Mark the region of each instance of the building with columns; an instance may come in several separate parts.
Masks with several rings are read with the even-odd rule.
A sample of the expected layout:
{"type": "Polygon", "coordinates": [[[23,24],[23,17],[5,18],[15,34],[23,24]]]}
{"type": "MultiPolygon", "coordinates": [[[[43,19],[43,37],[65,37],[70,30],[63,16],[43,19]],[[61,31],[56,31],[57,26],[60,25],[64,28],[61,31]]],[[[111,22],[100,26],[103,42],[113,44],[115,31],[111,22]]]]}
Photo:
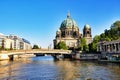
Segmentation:
{"type": "Polygon", "coordinates": [[[75,20],[71,18],[70,13],[68,13],[67,16],[68,17],[64,20],[62,22],[59,29],[56,31],[56,36],[54,40],[53,39],[54,47],[55,49],[56,47],[56,45],[61,41],[65,42],[66,46],[69,48],[73,48],[77,47],[77,49],[80,45],[80,40],[83,36],[86,40],[87,44],[91,43],[92,41],[91,29],[89,25],[87,23],[84,27],[83,31],[83,35],[82,37],[82,33],[81,33],[77,24],[75,20]]]}
{"type": "Polygon", "coordinates": [[[97,51],[100,52],[101,52],[103,58],[107,58],[105,59],[112,61],[116,61],[120,60],[120,40],[116,40],[112,41],[108,41],[110,42],[105,41],[99,42],[97,45],[97,51]]]}
{"type": "Polygon", "coordinates": [[[113,41],[108,41],[110,42],[105,41],[99,42],[97,45],[97,51],[101,52],[110,53],[120,53],[120,40],[115,40],[113,41]]]}

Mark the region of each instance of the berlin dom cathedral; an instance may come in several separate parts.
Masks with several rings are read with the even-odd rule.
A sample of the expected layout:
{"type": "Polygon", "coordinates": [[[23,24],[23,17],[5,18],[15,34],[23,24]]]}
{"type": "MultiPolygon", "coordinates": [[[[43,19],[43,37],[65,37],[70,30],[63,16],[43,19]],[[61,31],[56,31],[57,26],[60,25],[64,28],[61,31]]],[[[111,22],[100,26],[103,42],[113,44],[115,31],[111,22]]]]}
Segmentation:
{"type": "Polygon", "coordinates": [[[76,48],[74,47],[78,48],[79,47],[81,42],[80,41],[81,38],[84,37],[86,41],[86,44],[88,44],[92,42],[91,28],[90,27],[88,24],[85,25],[83,31],[83,35],[81,34],[78,26],[74,19],[71,18],[70,13],[68,13],[67,16],[68,17],[64,20],[63,21],[60,26],[60,27],[56,32],[56,36],[54,40],[53,39],[54,47],[55,49],[56,47],[56,45],[61,41],[65,42],[66,46],[70,49],[71,48],[76,48]]]}

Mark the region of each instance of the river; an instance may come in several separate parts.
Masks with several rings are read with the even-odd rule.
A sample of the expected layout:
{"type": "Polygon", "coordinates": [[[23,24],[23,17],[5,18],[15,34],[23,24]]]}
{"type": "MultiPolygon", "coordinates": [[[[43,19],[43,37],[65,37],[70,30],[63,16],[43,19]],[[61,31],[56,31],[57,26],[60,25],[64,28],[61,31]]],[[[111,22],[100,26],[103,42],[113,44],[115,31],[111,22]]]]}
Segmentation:
{"type": "Polygon", "coordinates": [[[107,63],[103,64],[95,62],[85,61],[80,61],[60,60],[56,61],[50,56],[44,56],[42,57],[38,57],[26,58],[13,61],[9,61],[5,60],[6,61],[0,61],[0,80],[88,80],[86,79],[95,80],[120,80],[120,66],[117,64],[107,63]]]}

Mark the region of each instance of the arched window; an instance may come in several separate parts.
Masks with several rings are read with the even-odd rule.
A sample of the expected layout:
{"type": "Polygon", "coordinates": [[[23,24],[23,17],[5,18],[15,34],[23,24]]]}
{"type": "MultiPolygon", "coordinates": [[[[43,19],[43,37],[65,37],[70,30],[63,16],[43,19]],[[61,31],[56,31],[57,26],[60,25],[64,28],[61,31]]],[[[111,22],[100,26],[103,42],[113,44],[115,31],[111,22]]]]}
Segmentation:
{"type": "Polygon", "coordinates": [[[61,36],[64,37],[65,37],[65,31],[62,31],[62,32],[61,36]]]}
{"type": "Polygon", "coordinates": [[[90,34],[89,30],[88,32],[87,30],[87,34],[90,34]]]}

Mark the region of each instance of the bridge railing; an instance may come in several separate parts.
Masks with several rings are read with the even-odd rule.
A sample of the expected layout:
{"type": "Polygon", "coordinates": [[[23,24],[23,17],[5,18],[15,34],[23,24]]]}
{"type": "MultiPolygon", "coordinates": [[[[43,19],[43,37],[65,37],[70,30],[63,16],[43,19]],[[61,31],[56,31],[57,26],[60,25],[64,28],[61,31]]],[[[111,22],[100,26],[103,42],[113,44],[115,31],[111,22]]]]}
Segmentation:
{"type": "Polygon", "coordinates": [[[13,53],[17,52],[17,53],[21,52],[28,53],[26,52],[31,52],[42,51],[40,52],[49,51],[53,52],[51,51],[56,52],[64,52],[71,53],[71,50],[66,50],[54,49],[32,49],[30,50],[10,50],[6,51],[4,50],[0,51],[0,53],[13,53]]]}

